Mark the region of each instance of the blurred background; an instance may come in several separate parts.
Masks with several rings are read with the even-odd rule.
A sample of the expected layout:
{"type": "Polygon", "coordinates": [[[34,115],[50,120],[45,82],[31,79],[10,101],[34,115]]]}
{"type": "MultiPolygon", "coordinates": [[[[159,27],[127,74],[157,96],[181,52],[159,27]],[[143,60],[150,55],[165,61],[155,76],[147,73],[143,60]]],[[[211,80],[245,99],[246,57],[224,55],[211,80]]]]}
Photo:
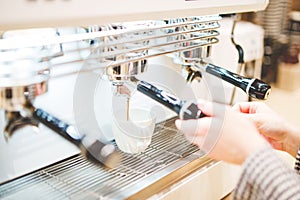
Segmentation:
{"type": "Polygon", "coordinates": [[[264,55],[262,63],[261,74],[262,79],[272,85],[272,92],[269,99],[265,102],[294,124],[299,125],[300,121],[299,115],[300,109],[299,105],[300,95],[300,66],[299,62],[300,40],[300,0],[270,0],[270,4],[268,5],[267,9],[261,12],[250,13],[246,13],[242,15],[243,20],[249,21],[255,24],[262,26],[264,29],[264,55]]]}

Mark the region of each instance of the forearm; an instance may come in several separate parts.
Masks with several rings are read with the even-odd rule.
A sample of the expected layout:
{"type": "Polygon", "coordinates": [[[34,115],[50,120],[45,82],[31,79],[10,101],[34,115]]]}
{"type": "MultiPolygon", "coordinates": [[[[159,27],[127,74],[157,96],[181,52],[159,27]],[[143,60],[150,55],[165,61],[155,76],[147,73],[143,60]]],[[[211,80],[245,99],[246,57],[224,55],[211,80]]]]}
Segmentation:
{"type": "Polygon", "coordinates": [[[237,187],[234,196],[234,200],[243,199],[266,199],[270,200],[275,199],[300,199],[300,179],[298,175],[281,160],[270,146],[266,146],[259,150],[254,153],[247,159],[243,165],[243,170],[237,187]]]}

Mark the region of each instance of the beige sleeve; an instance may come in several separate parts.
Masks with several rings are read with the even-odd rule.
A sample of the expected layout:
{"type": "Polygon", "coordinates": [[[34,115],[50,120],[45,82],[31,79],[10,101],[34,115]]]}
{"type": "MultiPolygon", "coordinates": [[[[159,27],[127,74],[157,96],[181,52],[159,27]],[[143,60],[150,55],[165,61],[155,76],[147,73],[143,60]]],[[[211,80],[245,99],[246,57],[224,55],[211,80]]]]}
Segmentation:
{"type": "MultiPolygon", "coordinates": [[[[233,199],[238,200],[279,200],[300,200],[300,176],[292,169],[283,162],[269,145],[253,153],[245,162],[242,167],[242,173],[239,180],[238,184],[233,196],[233,199]]],[[[298,165],[300,157],[298,152],[298,165]]]]}

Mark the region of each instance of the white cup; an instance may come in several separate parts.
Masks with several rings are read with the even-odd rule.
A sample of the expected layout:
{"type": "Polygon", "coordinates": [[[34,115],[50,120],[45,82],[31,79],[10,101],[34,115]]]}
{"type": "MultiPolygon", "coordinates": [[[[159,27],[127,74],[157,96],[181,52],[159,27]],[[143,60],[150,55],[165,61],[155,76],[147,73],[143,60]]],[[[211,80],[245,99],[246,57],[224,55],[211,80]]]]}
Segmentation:
{"type": "Polygon", "coordinates": [[[150,145],[152,136],[154,131],[156,119],[152,117],[150,111],[145,109],[138,108],[134,108],[129,110],[129,119],[126,119],[126,113],[123,111],[116,111],[114,114],[112,129],[115,140],[120,150],[124,152],[133,154],[143,152],[150,145]]]}

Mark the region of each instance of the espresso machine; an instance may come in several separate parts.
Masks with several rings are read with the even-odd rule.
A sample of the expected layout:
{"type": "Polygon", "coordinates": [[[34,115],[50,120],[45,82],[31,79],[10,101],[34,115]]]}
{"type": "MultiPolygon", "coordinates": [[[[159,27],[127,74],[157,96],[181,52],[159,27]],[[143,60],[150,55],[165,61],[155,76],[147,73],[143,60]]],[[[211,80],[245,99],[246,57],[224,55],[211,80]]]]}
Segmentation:
{"type": "MultiPolygon", "coordinates": [[[[182,102],[202,98],[228,104],[228,93],[234,93],[223,86],[224,82],[231,84],[248,96],[261,100],[267,99],[271,88],[256,77],[245,77],[225,66],[216,66],[211,59],[212,50],[219,42],[221,14],[235,14],[266,9],[268,0],[249,0],[241,2],[212,0],[208,1],[198,0],[132,1],[56,0],[52,1],[40,0],[21,0],[15,1],[3,0],[0,10],[0,110],[1,114],[0,155],[1,166],[0,175],[0,199],[7,199],[196,199],[221,199],[232,191],[239,175],[239,167],[207,158],[204,151],[189,143],[174,125],[175,118],[181,117],[182,102]],[[131,107],[143,107],[152,110],[156,119],[156,124],[150,145],[143,151],[138,153],[123,152],[116,143],[112,130],[115,109],[124,109],[126,114],[131,107]],[[145,82],[151,85],[150,95],[147,89],[138,91],[145,82]],[[96,152],[93,144],[97,145],[96,152]]],[[[194,111],[188,106],[186,114],[194,111]]]]}

